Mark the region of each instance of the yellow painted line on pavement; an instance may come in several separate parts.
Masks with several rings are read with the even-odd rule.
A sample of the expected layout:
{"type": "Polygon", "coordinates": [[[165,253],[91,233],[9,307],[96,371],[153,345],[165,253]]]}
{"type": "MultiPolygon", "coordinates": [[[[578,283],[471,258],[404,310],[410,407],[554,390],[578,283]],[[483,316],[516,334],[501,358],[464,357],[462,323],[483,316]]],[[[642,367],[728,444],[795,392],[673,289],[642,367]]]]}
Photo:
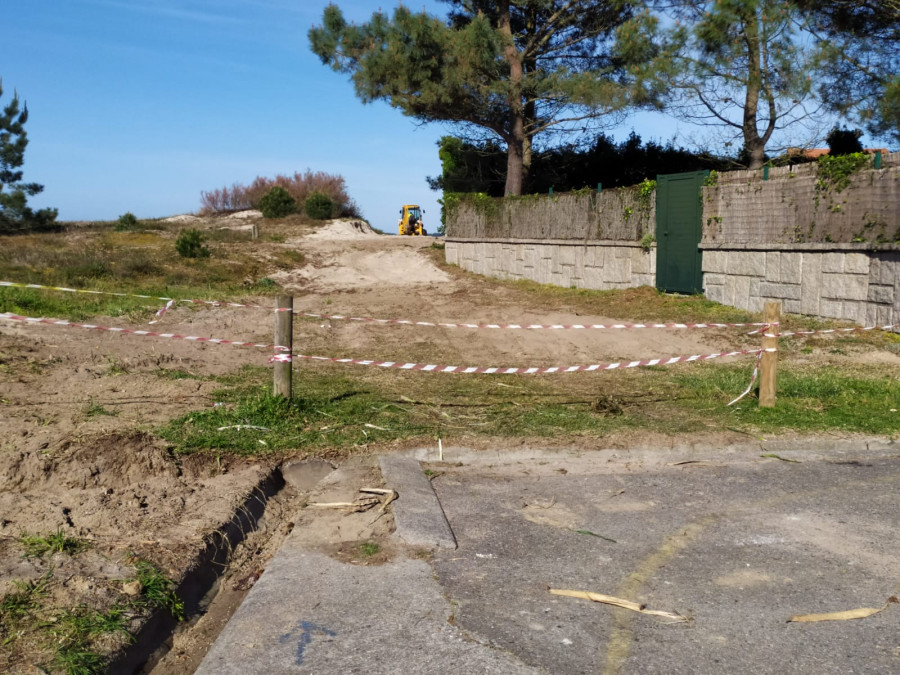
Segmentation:
{"type": "MultiPolygon", "coordinates": [[[[624,579],[617,592],[618,597],[634,599],[643,585],[663,566],[677,554],[695,542],[708,525],[720,520],[747,514],[748,510],[773,506],[836,491],[849,493],[855,487],[863,488],[878,484],[900,482],[900,474],[891,474],[877,479],[851,481],[827,488],[774,496],[754,502],[740,505],[729,512],[707,517],[683,527],[665,539],[659,549],[641,562],[637,569],[624,579]]],[[[613,609],[613,626],[607,646],[603,675],[619,675],[629,655],[634,636],[633,627],[637,615],[624,609],[613,609]]],[[[893,455],[882,459],[894,459],[893,455]]]]}

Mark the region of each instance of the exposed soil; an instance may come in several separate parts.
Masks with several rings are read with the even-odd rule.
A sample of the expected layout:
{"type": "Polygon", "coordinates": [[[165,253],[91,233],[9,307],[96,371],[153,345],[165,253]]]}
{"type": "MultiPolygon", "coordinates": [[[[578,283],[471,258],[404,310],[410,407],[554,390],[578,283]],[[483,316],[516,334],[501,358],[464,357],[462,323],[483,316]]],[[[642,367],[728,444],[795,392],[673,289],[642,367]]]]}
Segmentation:
{"type": "MultiPolygon", "coordinates": [[[[136,555],[151,560],[175,579],[183,578],[213,534],[228,522],[282,459],[246,460],[208,455],[177,458],[150,430],[191,410],[214,406],[211,393],[218,385],[210,380],[166,377],[164,372],[176,369],[199,376],[232,373],[247,364],[265,365],[267,352],[208,343],[161,339],[63,327],[0,321],[0,596],[17,580],[37,579],[51,568],[59,582],[53,589],[67,605],[99,604],[124,594],[123,585],[134,573],[128,562],[136,555]],[[24,559],[18,539],[22,533],[57,532],[90,541],[92,550],[73,558],[63,554],[24,559]]],[[[523,306],[521,294],[436,264],[426,250],[433,238],[380,236],[355,222],[336,222],[312,235],[287,239],[278,246],[302,251],[305,265],[272,276],[295,296],[295,309],[315,313],[442,322],[577,324],[622,321],[629,317],[584,317],[565,306],[523,306]]],[[[592,331],[428,329],[312,318],[297,324],[294,348],[302,353],[402,360],[429,359],[448,365],[518,366],[569,365],[685,354],[704,354],[756,343],[758,339],[720,330],[671,331],[649,330],[592,331]]],[[[279,497],[262,526],[234,551],[234,565],[219,586],[225,591],[217,615],[204,616],[205,626],[190,638],[195,643],[212,638],[294,522],[305,497],[293,492],[279,497]]],[[[243,341],[272,342],[271,318],[258,310],[179,305],[153,327],[98,317],[93,323],[243,341]]],[[[381,538],[389,518],[339,537],[330,516],[319,514],[313,531],[324,537],[318,545],[339,559],[371,565],[389,559],[393,552],[381,538]],[[381,541],[376,548],[359,548],[367,540],[381,541]]],[[[189,671],[198,650],[175,641],[174,655],[183,655],[180,673],[189,671]]],[[[236,218],[223,223],[206,219],[190,223],[199,227],[248,227],[253,218],[236,218]]],[[[882,352],[861,358],[899,366],[898,355],[882,352]]],[[[0,646],[0,670],[26,666],[7,662],[0,646]]],[[[111,652],[124,645],[122,641],[108,646],[111,652]]]]}

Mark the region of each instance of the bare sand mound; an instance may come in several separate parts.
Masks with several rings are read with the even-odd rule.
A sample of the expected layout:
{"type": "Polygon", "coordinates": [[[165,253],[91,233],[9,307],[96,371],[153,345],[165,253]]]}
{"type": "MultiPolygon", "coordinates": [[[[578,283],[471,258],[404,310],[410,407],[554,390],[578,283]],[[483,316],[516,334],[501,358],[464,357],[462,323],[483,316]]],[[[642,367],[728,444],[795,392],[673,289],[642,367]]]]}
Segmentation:
{"type": "Polygon", "coordinates": [[[288,289],[294,288],[327,293],[339,291],[352,291],[377,287],[404,287],[446,283],[450,281],[449,276],[418,250],[432,244],[432,238],[388,236],[378,234],[366,222],[355,219],[336,219],[304,236],[288,240],[288,245],[295,245],[303,251],[307,264],[301,268],[272,274],[271,278],[288,289]]]}
{"type": "Polygon", "coordinates": [[[327,225],[304,237],[304,239],[323,240],[337,240],[367,238],[377,238],[381,236],[373,230],[369,224],[362,220],[350,219],[338,219],[330,221],[327,225]]]}
{"type": "Polygon", "coordinates": [[[298,286],[308,289],[313,288],[321,293],[384,286],[405,286],[448,282],[449,276],[414,249],[368,251],[352,250],[342,253],[324,253],[318,261],[299,269],[270,275],[273,279],[287,288],[298,286]]]}

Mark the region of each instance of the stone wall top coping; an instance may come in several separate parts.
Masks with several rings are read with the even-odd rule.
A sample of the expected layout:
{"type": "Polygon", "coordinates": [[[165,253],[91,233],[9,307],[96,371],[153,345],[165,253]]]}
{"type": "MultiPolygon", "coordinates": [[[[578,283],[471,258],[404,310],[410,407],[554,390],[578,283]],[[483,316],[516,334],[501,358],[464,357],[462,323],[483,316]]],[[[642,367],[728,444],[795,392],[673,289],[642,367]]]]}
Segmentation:
{"type": "Polygon", "coordinates": [[[755,251],[820,252],[862,252],[885,251],[900,251],[900,244],[890,243],[747,243],[702,242],[698,245],[701,250],[755,251]]]}
{"type": "Polygon", "coordinates": [[[621,240],[585,240],[563,239],[526,239],[504,238],[493,239],[483,238],[465,238],[445,237],[445,243],[474,243],[497,244],[536,245],[588,246],[642,248],[641,241],[621,240]]]}

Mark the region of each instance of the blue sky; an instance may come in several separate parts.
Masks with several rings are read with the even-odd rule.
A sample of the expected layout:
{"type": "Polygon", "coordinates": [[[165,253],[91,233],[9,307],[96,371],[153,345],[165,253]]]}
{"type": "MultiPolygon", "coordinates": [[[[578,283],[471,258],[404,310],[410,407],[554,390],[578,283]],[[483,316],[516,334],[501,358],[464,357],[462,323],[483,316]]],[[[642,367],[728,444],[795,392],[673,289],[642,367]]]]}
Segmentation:
{"type": "MultiPolygon", "coordinates": [[[[362,105],[347,78],[324,67],[308,48],[307,30],[320,21],[327,0],[32,0],[12,4],[4,10],[0,58],[4,105],[16,88],[30,109],[24,179],[45,185],[45,192],[31,202],[34,207],[58,206],[61,220],[114,219],[129,210],[142,219],[198,211],[201,192],[266,176],[309,169],[342,175],[364,216],[375,226],[393,232],[401,203],[420,203],[426,210],[426,226],[436,227],[439,219],[438,194],[429,190],[424,177],[440,173],[436,141],[451,129],[438,125],[421,126],[384,103],[362,105]]],[[[623,139],[633,125],[644,140],[672,138],[674,124],[658,119],[639,127],[637,118],[615,137],[623,139]]],[[[392,11],[393,2],[338,1],[348,20],[364,21],[379,7],[392,11]]],[[[447,6],[433,0],[416,0],[412,5],[443,16],[447,6]]]]}

